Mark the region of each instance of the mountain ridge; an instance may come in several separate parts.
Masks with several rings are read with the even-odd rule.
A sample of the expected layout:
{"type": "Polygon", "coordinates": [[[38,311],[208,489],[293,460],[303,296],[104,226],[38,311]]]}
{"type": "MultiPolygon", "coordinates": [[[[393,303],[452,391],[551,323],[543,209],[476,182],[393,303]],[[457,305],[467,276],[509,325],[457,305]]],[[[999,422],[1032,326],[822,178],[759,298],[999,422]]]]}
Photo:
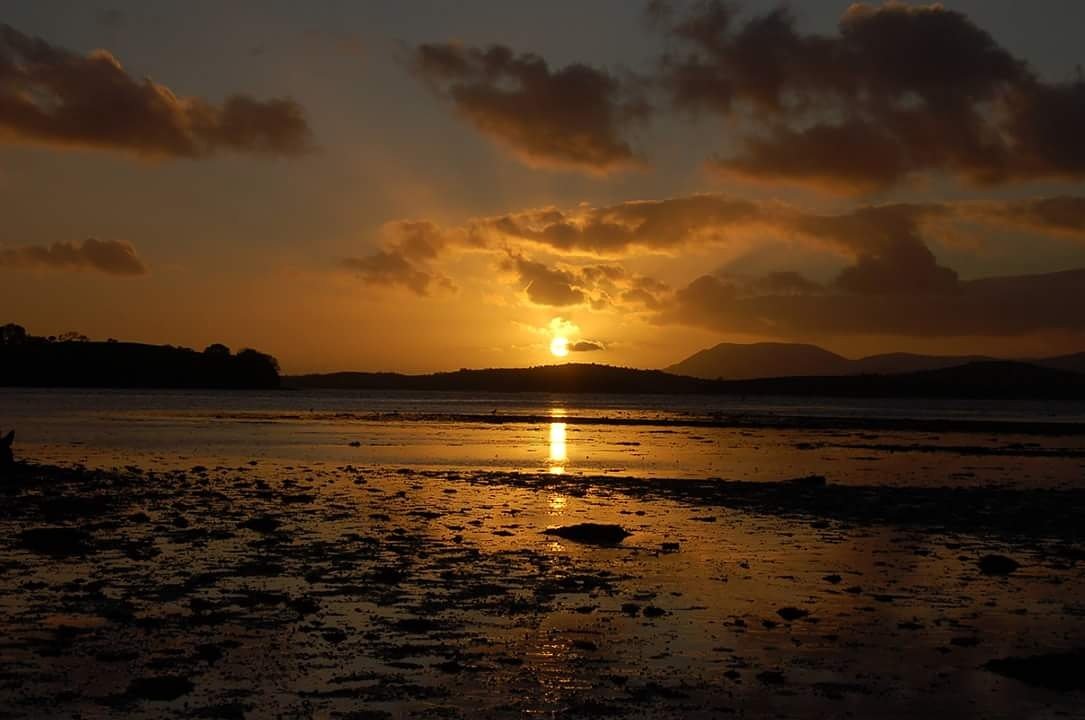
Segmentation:
{"type": "Polygon", "coordinates": [[[699,351],[679,362],[663,368],[664,372],[710,380],[747,380],[789,377],[823,377],[874,374],[889,375],[945,369],[973,363],[1016,362],[1052,369],[1085,372],[1085,352],[1036,359],[998,358],[982,355],[941,356],[899,352],[878,354],[852,359],[810,344],[769,342],[746,344],[724,343],[699,351]]]}

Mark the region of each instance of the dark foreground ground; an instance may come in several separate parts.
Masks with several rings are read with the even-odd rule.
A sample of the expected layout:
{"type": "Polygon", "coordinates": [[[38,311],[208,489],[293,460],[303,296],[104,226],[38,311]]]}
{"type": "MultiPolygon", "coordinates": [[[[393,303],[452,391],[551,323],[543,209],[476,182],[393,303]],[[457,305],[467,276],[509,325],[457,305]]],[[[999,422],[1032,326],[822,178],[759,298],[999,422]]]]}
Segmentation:
{"type": "Polygon", "coordinates": [[[523,717],[1081,717],[1085,701],[1085,548],[1082,533],[1085,491],[973,487],[962,489],[839,486],[814,478],[778,483],[693,482],[492,473],[441,473],[366,467],[253,465],[160,471],[130,467],[109,472],[24,465],[0,492],[0,717],[392,718],[523,717]],[[618,524],[631,534],[615,546],[598,546],[543,533],[546,528],[584,522],[618,524]]]}

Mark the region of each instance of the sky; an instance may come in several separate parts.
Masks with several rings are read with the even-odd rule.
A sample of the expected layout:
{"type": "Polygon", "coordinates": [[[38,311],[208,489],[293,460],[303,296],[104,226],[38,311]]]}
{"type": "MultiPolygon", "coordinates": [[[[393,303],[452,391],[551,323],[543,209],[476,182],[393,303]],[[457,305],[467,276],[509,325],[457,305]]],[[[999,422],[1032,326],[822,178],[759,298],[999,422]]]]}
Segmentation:
{"type": "Polygon", "coordinates": [[[213,342],[271,352],[287,372],[382,370],[413,372],[550,363],[554,338],[571,351],[563,360],[661,368],[718,342],[806,341],[849,356],[898,351],[1027,357],[1085,351],[1085,55],[1079,40],[1085,4],[1072,0],[917,3],[644,1],[281,2],[0,0],[0,322],[18,322],[39,336],[75,331],[91,336],[201,348],[213,342]]]}

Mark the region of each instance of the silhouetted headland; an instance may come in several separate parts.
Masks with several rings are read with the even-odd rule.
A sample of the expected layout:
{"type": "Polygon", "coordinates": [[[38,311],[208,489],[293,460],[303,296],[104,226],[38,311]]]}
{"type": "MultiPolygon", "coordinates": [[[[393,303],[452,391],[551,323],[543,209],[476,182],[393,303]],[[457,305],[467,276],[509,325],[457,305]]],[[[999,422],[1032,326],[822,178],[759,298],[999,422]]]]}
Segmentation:
{"type": "Polygon", "coordinates": [[[284,385],[296,388],[486,392],[622,393],[641,394],[702,394],[760,396],[988,398],[1085,399],[1085,374],[1011,361],[986,361],[935,370],[895,374],[871,374],[844,376],[800,376],[727,381],[703,379],[672,374],[657,370],[642,370],[595,364],[567,364],[527,368],[468,370],[422,375],[352,372],[312,375],[285,376],[284,385]]]}
{"type": "Polygon", "coordinates": [[[16,324],[0,327],[0,386],[47,387],[186,388],[259,389],[280,387],[279,366],[274,357],[248,348],[232,354],[225,345],[213,344],[201,352],[186,348],[114,341],[94,342],[74,333],[56,338],[32,337],[16,324]]]}

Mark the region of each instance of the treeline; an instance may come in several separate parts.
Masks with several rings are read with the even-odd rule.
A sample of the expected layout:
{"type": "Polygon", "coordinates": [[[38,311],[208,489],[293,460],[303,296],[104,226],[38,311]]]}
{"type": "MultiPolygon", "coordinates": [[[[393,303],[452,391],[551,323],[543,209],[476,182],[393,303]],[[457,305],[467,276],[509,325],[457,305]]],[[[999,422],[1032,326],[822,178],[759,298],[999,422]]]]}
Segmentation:
{"type": "Polygon", "coordinates": [[[279,365],[273,356],[247,348],[234,354],[225,345],[213,344],[201,352],[192,349],[115,341],[94,342],[77,333],[67,333],[56,338],[37,337],[29,334],[21,326],[11,324],[0,327],[0,385],[31,387],[197,388],[227,388],[250,389],[277,388],[280,384],[279,365]]]}
{"type": "Polygon", "coordinates": [[[316,389],[401,390],[483,392],[623,393],[636,394],[706,394],[738,396],[877,397],[910,398],[1085,399],[1085,374],[1016,362],[991,361],[971,363],[944,369],[896,374],[872,374],[845,376],[789,377],[728,381],[700,379],[653,370],[641,370],[592,364],[571,364],[520,369],[464,370],[426,375],[407,375],[392,373],[341,373],[284,377],[284,384],[290,387],[316,389]]]}

